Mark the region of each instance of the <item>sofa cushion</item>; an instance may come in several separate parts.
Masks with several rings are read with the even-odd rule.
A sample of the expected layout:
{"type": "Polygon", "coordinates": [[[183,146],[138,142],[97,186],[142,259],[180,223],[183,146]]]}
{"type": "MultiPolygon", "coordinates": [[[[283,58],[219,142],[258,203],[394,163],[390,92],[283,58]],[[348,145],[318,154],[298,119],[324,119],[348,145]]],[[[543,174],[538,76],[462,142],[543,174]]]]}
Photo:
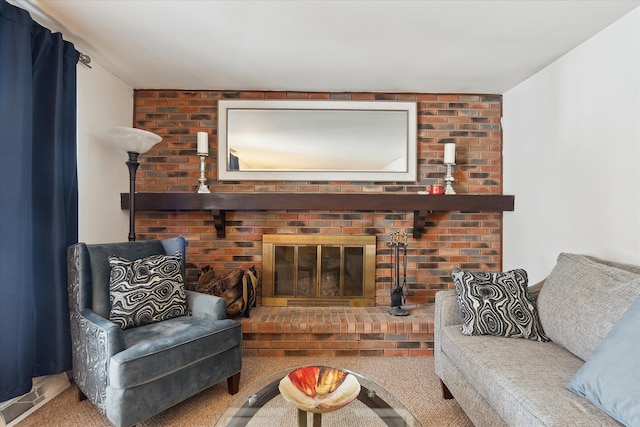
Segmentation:
{"type": "Polygon", "coordinates": [[[540,320],[545,332],[549,338],[586,362],[602,340],[611,329],[613,325],[640,294],[640,267],[612,263],[581,255],[562,253],[558,256],[557,263],[546,279],[538,297],[537,303],[540,320]]]}
{"type": "Polygon", "coordinates": [[[109,381],[111,386],[117,388],[129,388],[153,381],[204,360],[234,347],[241,346],[242,335],[240,323],[227,319],[214,321],[188,316],[182,316],[163,321],[125,330],[123,335],[127,349],[111,357],[109,369],[109,381]]]}
{"type": "Polygon", "coordinates": [[[475,272],[458,269],[452,269],[452,276],[455,286],[457,299],[463,321],[461,330],[464,335],[492,335],[505,337],[524,338],[539,341],[548,341],[539,323],[535,302],[528,291],[528,279],[526,271],[519,269],[503,272],[475,272]]]}
{"type": "Polygon", "coordinates": [[[120,257],[110,256],[109,261],[111,266],[110,285],[110,295],[111,307],[109,319],[119,325],[122,329],[126,329],[164,320],[187,314],[186,301],[186,295],[181,265],[182,255],[178,253],[174,255],[154,255],[132,261],[120,257]]]}
{"type": "Polygon", "coordinates": [[[586,399],[580,397],[568,390],[566,384],[574,373],[579,369],[583,362],[565,349],[551,342],[542,343],[523,339],[504,339],[493,336],[465,336],[460,333],[459,326],[444,326],[440,331],[441,349],[447,363],[451,363],[464,377],[465,382],[471,390],[484,398],[509,426],[613,426],[620,427],[618,423],[586,399]]]}
{"type": "Polygon", "coordinates": [[[585,397],[617,420],[628,426],[640,426],[640,298],[639,296],[602,341],[589,360],[581,367],[568,384],[568,388],[579,395],[585,397]]]}

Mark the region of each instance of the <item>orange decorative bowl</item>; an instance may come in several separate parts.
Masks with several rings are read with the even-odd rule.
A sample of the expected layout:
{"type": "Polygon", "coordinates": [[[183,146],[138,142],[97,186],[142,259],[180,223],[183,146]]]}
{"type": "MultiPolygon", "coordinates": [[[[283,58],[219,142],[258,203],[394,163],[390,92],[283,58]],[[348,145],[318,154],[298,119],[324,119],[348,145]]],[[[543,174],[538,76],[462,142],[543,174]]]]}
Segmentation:
{"type": "Polygon", "coordinates": [[[340,408],[351,402],[359,395],[361,387],[356,377],[352,374],[340,369],[322,366],[309,366],[295,369],[279,382],[279,390],[284,398],[298,408],[307,412],[320,413],[329,412],[340,408]]]}

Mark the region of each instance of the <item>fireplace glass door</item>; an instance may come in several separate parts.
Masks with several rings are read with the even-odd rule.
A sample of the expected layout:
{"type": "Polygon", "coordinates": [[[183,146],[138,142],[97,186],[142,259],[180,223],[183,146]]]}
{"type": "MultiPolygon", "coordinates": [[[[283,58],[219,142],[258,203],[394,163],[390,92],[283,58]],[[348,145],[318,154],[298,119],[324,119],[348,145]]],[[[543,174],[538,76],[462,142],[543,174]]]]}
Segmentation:
{"type": "MultiPolygon", "coordinates": [[[[366,297],[371,298],[372,294],[367,282],[373,282],[372,274],[375,274],[374,261],[369,254],[375,256],[375,237],[365,236],[373,239],[373,250],[361,241],[351,242],[345,241],[337,243],[331,239],[324,242],[315,237],[310,240],[317,240],[311,242],[307,236],[289,236],[275,235],[277,242],[264,236],[263,242],[263,288],[263,305],[374,305],[363,302],[366,297]],[[373,267],[373,273],[367,271],[367,267],[373,267]],[[293,237],[299,242],[286,241],[293,237]]],[[[359,236],[345,236],[349,237],[363,237],[359,236]]]]}

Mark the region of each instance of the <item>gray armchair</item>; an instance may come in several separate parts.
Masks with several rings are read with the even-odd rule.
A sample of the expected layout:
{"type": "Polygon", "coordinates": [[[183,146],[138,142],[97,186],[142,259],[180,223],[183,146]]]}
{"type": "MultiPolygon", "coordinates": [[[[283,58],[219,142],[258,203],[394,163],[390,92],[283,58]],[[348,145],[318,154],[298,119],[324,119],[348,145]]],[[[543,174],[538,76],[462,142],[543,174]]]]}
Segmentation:
{"type": "Polygon", "coordinates": [[[242,364],[242,337],[240,323],[227,319],[224,300],[214,296],[187,291],[187,308],[190,314],[126,329],[109,320],[111,306],[109,293],[110,271],[109,256],[115,256],[135,260],[158,254],[171,255],[178,251],[183,253],[181,267],[184,274],[185,238],[180,237],[172,239],[89,245],[80,242],[68,248],[68,280],[74,379],[80,390],[115,426],[131,426],[170,407],[226,378],[230,394],[237,394],[242,364]]]}

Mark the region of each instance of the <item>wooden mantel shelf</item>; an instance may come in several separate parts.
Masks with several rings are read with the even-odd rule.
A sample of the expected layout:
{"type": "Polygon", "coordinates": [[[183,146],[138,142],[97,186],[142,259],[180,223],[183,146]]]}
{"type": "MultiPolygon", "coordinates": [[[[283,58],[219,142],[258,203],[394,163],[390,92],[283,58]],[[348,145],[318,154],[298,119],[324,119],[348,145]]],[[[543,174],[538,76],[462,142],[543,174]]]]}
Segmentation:
{"type": "MultiPolygon", "coordinates": [[[[205,210],[211,211],[218,237],[225,237],[226,211],[251,210],[339,210],[362,211],[414,211],[414,223],[413,238],[420,238],[425,231],[427,215],[432,212],[458,211],[465,212],[493,212],[514,211],[514,195],[483,194],[439,195],[427,195],[400,193],[250,193],[246,192],[230,193],[164,193],[136,193],[136,211],[182,211],[205,210]]],[[[121,209],[129,209],[129,193],[121,193],[121,209]]]]}

